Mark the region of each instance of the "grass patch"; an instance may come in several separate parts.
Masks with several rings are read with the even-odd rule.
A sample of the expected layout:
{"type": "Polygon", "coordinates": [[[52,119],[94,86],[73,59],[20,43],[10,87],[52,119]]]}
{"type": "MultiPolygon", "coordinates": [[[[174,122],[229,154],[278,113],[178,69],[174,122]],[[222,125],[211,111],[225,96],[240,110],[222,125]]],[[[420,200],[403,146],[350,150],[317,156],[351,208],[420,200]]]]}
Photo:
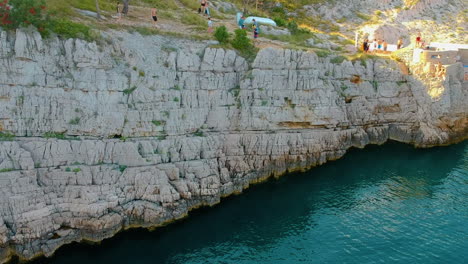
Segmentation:
{"type": "Polygon", "coordinates": [[[326,50],[317,50],[313,51],[318,55],[316,56],[323,58],[323,57],[327,57],[332,54],[331,53],[331,52],[326,50]]]}
{"type": "Polygon", "coordinates": [[[123,92],[125,95],[129,95],[134,92],[137,88],[138,87],[134,86],[131,88],[123,90],[123,92]]]}
{"type": "Polygon", "coordinates": [[[81,169],[80,168],[76,168],[72,170],[72,172],[77,173],[81,171],[81,169]]]}
{"type": "Polygon", "coordinates": [[[357,11],[356,16],[362,20],[367,21],[371,20],[372,18],[372,16],[367,15],[360,12],[358,12],[357,11]]]}
{"type": "Polygon", "coordinates": [[[206,28],[208,22],[201,16],[200,15],[189,12],[184,12],[184,13],[182,16],[180,21],[184,24],[194,26],[202,27],[206,28]]]}
{"type": "Polygon", "coordinates": [[[15,170],[12,168],[2,168],[4,169],[0,169],[0,173],[9,172],[15,170]]]}
{"type": "Polygon", "coordinates": [[[345,58],[347,57],[341,56],[337,56],[333,58],[329,61],[332,63],[336,64],[340,64],[347,59],[345,58]]]}
{"type": "Polygon", "coordinates": [[[48,139],[50,138],[54,138],[64,140],[66,139],[65,133],[51,132],[48,132],[44,133],[43,137],[48,139]]]}
{"type": "Polygon", "coordinates": [[[15,135],[12,134],[7,132],[0,132],[0,141],[13,141],[15,139],[15,135]]]}
{"type": "Polygon", "coordinates": [[[128,30],[131,33],[137,32],[143,36],[148,36],[160,34],[160,31],[154,28],[139,26],[132,26],[134,27],[129,27],[128,30]]]}
{"type": "Polygon", "coordinates": [[[165,140],[167,137],[167,135],[160,135],[156,137],[158,140],[165,140]]]}
{"type": "Polygon", "coordinates": [[[156,126],[160,126],[165,125],[165,121],[161,120],[153,120],[152,123],[156,126]]]}
{"type": "MultiPolygon", "coordinates": [[[[139,2],[141,6],[142,5],[150,7],[154,7],[158,9],[158,11],[163,10],[178,10],[179,8],[175,1],[171,0],[159,1],[161,0],[138,0],[137,3],[139,2]]],[[[131,4],[133,2],[132,0],[131,4]]]]}
{"type": "Polygon", "coordinates": [[[204,137],[205,136],[203,132],[204,131],[198,130],[192,134],[195,136],[202,137],[204,137]]]}
{"type": "Polygon", "coordinates": [[[80,23],[76,23],[64,18],[59,18],[61,19],[56,19],[51,21],[50,26],[50,30],[57,34],[61,38],[66,39],[73,38],[77,38],[82,39],[88,41],[94,41],[99,39],[100,35],[91,30],[92,29],[88,26],[80,23]]]}
{"type": "Polygon", "coordinates": [[[72,125],[76,125],[80,124],[80,118],[78,117],[75,118],[69,121],[69,124],[72,125]]]}

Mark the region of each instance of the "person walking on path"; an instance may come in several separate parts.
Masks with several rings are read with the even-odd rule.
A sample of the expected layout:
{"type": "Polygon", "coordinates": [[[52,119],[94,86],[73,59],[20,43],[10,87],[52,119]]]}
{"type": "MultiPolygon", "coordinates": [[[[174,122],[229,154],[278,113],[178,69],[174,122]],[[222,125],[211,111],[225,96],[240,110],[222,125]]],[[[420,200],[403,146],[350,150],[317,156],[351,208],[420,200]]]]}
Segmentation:
{"type": "Polygon", "coordinates": [[[364,39],[363,46],[363,50],[366,54],[368,52],[369,46],[368,39],[366,39],[365,41],[364,39]]]}
{"type": "Polygon", "coordinates": [[[383,51],[386,52],[388,47],[388,44],[384,39],[382,43],[383,47],[383,51]]]}
{"type": "Polygon", "coordinates": [[[403,41],[401,37],[398,39],[397,46],[397,50],[401,49],[403,44],[403,41]]]}
{"type": "Polygon", "coordinates": [[[208,18],[208,33],[212,33],[213,31],[213,22],[209,16],[208,18]]]}
{"type": "Polygon", "coordinates": [[[382,40],[379,39],[377,42],[378,46],[378,50],[381,50],[382,48],[382,40]]]}
{"type": "Polygon", "coordinates": [[[253,24],[252,28],[253,27],[254,43],[255,44],[258,37],[258,27],[254,24],[253,24]]]}
{"type": "Polygon", "coordinates": [[[157,28],[157,24],[156,24],[158,20],[157,17],[157,10],[156,8],[152,8],[151,11],[151,15],[153,20],[153,24],[155,28],[157,28]]]}

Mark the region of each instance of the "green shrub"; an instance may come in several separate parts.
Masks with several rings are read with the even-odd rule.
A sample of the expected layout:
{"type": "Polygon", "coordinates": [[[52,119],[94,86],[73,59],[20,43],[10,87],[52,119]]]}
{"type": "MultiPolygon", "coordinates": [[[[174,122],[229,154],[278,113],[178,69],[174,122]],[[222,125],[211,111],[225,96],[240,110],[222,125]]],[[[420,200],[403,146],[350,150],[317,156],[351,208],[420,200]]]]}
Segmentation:
{"type": "Polygon", "coordinates": [[[278,6],[274,6],[276,7],[273,7],[271,11],[274,13],[279,14],[277,15],[285,16],[286,14],[286,12],[283,7],[278,6]]]}
{"type": "Polygon", "coordinates": [[[228,43],[229,39],[229,34],[226,27],[223,25],[224,26],[217,27],[214,34],[215,38],[221,43],[228,43]]]}
{"type": "Polygon", "coordinates": [[[288,23],[287,26],[289,30],[292,33],[290,34],[294,34],[298,33],[299,29],[298,24],[294,21],[292,21],[288,23]]]}
{"type": "Polygon", "coordinates": [[[37,28],[41,33],[46,31],[46,29],[49,23],[49,16],[46,12],[46,5],[45,0],[5,0],[0,2],[0,26],[6,29],[16,29],[22,27],[27,27],[31,25],[37,28]]]}
{"type": "Polygon", "coordinates": [[[233,40],[231,42],[231,46],[232,44],[233,48],[237,49],[242,56],[249,60],[253,60],[255,58],[257,50],[250,40],[247,36],[247,34],[246,30],[240,29],[236,29],[235,32],[235,36],[233,40]]]}
{"type": "Polygon", "coordinates": [[[247,34],[246,30],[238,29],[236,29],[235,32],[235,36],[231,43],[234,48],[238,50],[245,50],[250,48],[253,46],[250,40],[247,36],[247,34]]]}
{"type": "Polygon", "coordinates": [[[286,20],[282,18],[278,17],[276,17],[272,20],[274,20],[277,25],[277,26],[282,27],[286,27],[288,24],[286,20]]]}
{"type": "Polygon", "coordinates": [[[77,173],[81,171],[81,169],[80,168],[76,168],[72,170],[74,173],[77,173]]]}
{"type": "Polygon", "coordinates": [[[119,171],[123,173],[127,168],[127,166],[125,165],[119,165],[119,171]]]}

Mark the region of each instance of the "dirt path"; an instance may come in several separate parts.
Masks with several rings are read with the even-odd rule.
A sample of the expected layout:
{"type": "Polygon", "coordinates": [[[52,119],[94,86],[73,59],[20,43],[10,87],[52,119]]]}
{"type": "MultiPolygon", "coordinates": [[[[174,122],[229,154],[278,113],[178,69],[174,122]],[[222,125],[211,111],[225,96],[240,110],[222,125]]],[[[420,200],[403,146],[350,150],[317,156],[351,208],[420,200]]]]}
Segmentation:
{"type": "MultiPolygon", "coordinates": [[[[181,22],[184,12],[190,12],[199,15],[197,11],[187,8],[183,3],[178,0],[174,1],[179,8],[179,10],[158,10],[158,20],[155,27],[151,15],[151,9],[148,7],[129,5],[129,12],[128,16],[117,19],[114,14],[108,13],[104,15],[109,18],[98,23],[105,25],[112,25],[113,27],[121,25],[128,27],[139,27],[156,28],[162,32],[179,33],[190,35],[204,36],[209,37],[211,34],[206,31],[200,30],[200,27],[185,24],[181,22]],[[169,14],[171,18],[166,18],[169,14]]],[[[229,32],[234,32],[238,27],[235,21],[235,15],[229,14],[221,14],[225,19],[213,18],[212,19],[215,28],[223,25],[227,28],[229,32]]],[[[255,42],[256,47],[261,48],[271,47],[276,48],[284,48],[288,44],[279,41],[275,41],[261,37],[261,33],[259,38],[255,42]]],[[[253,40],[253,34],[249,29],[248,33],[248,37],[253,40]]],[[[200,15],[201,17],[205,18],[204,16],[200,15]]]]}

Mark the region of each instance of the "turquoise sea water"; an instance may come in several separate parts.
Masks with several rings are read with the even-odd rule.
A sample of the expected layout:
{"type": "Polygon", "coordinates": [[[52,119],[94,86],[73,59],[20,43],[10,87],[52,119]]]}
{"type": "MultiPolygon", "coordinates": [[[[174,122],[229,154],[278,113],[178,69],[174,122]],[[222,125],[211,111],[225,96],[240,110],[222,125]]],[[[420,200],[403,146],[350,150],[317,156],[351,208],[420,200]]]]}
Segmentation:
{"type": "Polygon", "coordinates": [[[382,146],[372,146],[362,150],[352,150],[342,159],[311,170],[305,173],[289,175],[254,186],[241,195],[224,199],[220,205],[195,211],[186,219],[153,232],[140,229],[121,233],[97,246],[74,244],[62,247],[52,259],[39,259],[33,263],[73,264],[132,263],[136,264],[181,263],[213,263],[240,264],[265,263],[468,263],[468,142],[452,146],[429,149],[416,149],[402,144],[392,143],[382,146]]]}

